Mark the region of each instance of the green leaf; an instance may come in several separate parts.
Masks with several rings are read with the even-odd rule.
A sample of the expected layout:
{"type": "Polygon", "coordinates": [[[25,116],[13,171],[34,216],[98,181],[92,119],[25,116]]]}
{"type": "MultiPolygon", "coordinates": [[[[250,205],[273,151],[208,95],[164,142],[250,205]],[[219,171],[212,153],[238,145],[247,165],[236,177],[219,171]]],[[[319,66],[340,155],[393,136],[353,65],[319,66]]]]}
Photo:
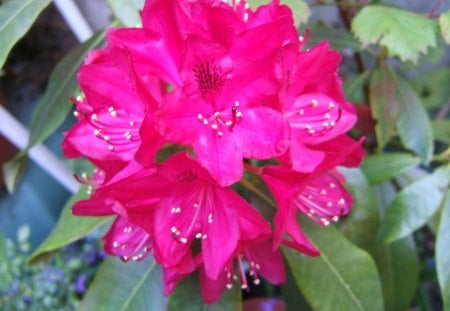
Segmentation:
{"type": "Polygon", "coordinates": [[[61,247],[69,244],[85,236],[95,228],[109,219],[109,217],[80,217],[72,215],[72,205],[78,201],[87,197],[86,191],[86,187],[82,187],[79,192],[70,198],[65,205],[57,223],[50,234],[46,239],[34,252],[29,259],[30,263],[38,260],[38,257],[44,254],[55,250],[61,247]]]}
{"type": "Polygon", "coordinates": [[[94,279],[77,311],[108,311],[112,310],[123,311],[158,311],[166,309],[167,299],[163,296],[162,279],[162,270],[153,259],[149,256],[141,261],[124,263],[117,258],[111,257],[105,260],[100,267],[94,279]]]}
{"type": "Polygon", "coordinates": [[[382,286],[386,310],[399,311],[407,310],[411,303],[417,290],[419,270],[418,260],[414,242],[411,236],[394,242],[388,245],[379,245],[375,246],[374,257],[380,275],[382,286]]]}
{"type": "Polygon", "coordinates": [[[70,102],[69,98],[73,93],[77,85],[76,74],[88,51],[100,46],[103,42],[105,33],[103,32],[97,34],[81,45],[69,52],[56,66],[50,76],[49,84],[43,96],[37,105],[34,111],[31,123],[30,132],[30,139],[28,144],[28,148],[43,141],[55,131],[60,126],[67,116],[72,106],[70,102]]]}
{"type": "Polygon", "coordinates": [[[6,187],[9,193],[14,193],[16,189],[18,184],[22,177],[25,171],[28,160],[28,158],[25,153],[20,152],[20,153],[16,155],[13,159],[7,162],[3,166],[3,174],[6,187]]]}
{"type": "Polygon", "coordinates": [[[407,11],[395,8],[378,5],[370,5],[362,9],[355,17],[352,22],[352,31],[364,46],[371,44],[379,44],[386,47],[390,56],[397,56],[403,61],[412,61],[416,63],[420,52],[426,54],[428,47],[436,47],[435,21],[434,21],[407,11]]]}
{"type": "Polygon", "coordinates": [[[436,120],[432,121],[432,128],[435,139],[447,144],[449,144],[450,142],[450,120],[448,119],[443,119],[439,120],[436,120]]]}
{"type": "Polygon", "coordinates": [[[300,310],[305,311],[312,311],[309,305],[303,296],[299,288],[298,287],[289,265],[285,265],[286,275],[286,282],[281,287],[282,299],[286,305],[286,311],[296,311],[300,310]]]}
{"type": "Polygon", "coordinates": [[[50,0],[7,0],[0,7],[0,68],[3,66],[11,49],[26,33],[30,28],[38,16],[47,6],[50,2],[50,0]]]}
{"type": "Polygon", "coordinates": [[[425,95],[422,99],[425,107],[428,108],[433,108],[440,107],[447,103],[450,99],[450,88],[448,87],[450,84],[450,68],[442,68],[431,72],[423,76],[425,87],[425,95]]]}
{"type": "Polygon", "coordinates": [[[439,20],[439,24],[441,32],[441,34],[444,40],[447,44],[450,44],[450,10],[440,15],[439,20]]]}
{"type": "Polygon", "coordinates": [[[350,48],[354,51],[360,51],[361,47],[360,43],[348,32],[344,29],[335,27],[334,28],[321,24],[311,28],[310,36],[307,42],[307,47],[311,47],[317,44],[322,41],[327,40],[332,48],[340,50],[350,48]]]}
{"type": "MultiPolygon", "coordinates": [[[[298,27],[301,24],[306,24],[311,14],[308,4],[303,0],[281,0],[280,3],[287,5],[291,8],[293,12],[295,25],[298,27]]],[[[266,4],[270,2],[270,0],[248,0],[247,2],[252,9],[256,9],[258,6],[266,4]]]]}
{"type": "Polygon", "coordinates": [[[235,286],[230,290],[226,289],[221,298],[215,304],[205,304],[202,299],[200,285],[198,275],[192,275],[182,280],[177,286],[169,298],[167,309],[169,311],[176,311],[180,310],[187,311],[224,311],[231,310],[229,311],[242,310],[241,291],[240,287],[235,286]]]}
{"type": "Polygon", "coordinates": [[[408,82],[398,75],[395,76],[397,91],[397,97],[401,107],[401,113],[397,123],[397,127],[401,141],[406,148],[415,152],[422,160],[423,164],[428,164],[430,161],[433,154],[433,138],[430,120],[420,100],[408,82]]]}
{"type": "MultiPolygon", "coordinates": [[[[409,236],[405,238],[387,245],[377,242],[373,243],[368,251],[370,252],[375,260],[381,279],[384,298],[386,310],[400,311],[407,310],[411,303],[417,289],[419,270],[419,265],[413,237],[409,236]]],[[[377,195],[378,203],[381,212],[384,212],[395,197],[396,193],[394,187],[389,183],[385,183],[380,185],[377,195]]]]}
{"type": "Polygon", "coordinates": [[[391,242],[409,235],[426,223],[429,218],[436,212],[443,198],[445,189],[448,187],[450,180],[450,166],[438,169],[433,173],[413,183],[401,190],[386,211],[385,219],[382,224],[381,235],[385,242],[391,242]]]}
{"type": "Polygon", "coordinates": [[[361,168],[371,184],[375,184],[383,182],[391,179],[397,176],[409,168],[417,165],[420,163],[420,159],[408,153],[387,153],[383,154],[372,155],[366,156],[361,165],[361,168]]]}
{"type": "Polygon", "coordinates": [[[380,219],[377,207],[375,195],[366,177],[360,169],[339,168],[339,170],[344,176],[346,180],[346,186],[353,196],[354,201],[351,213],[340,222],[340,229],[354,244],[365,249],[374,242],[374,238],[379,228],[380,219]]]}
{"type": "Polygon", "coordinates": [[[113,13],[120,21],[124,26],[134,27],[142,24],[139,13],[142,8],[143,8],[144,4],[144,0],[133,0],[129,1],[119,0],[106,0],[113,13]]]}
{"type": "Polygon", "coordinates": [[[394,79],[390,71],[387,67],[383,66],[375,69],[371,77],[369,93],[369,99],[372,115],[377,122],[375,129],[379,149],[382,150],[387,143],[395,134],[395,127],[400,115],[400,104],[396,97],[396,92],[397,92],[394,79]]]}
{"type": "Polygon", "coordinates": [[[344,80],[344,90],[346,97],[350,102],[357,103],[365,103],[366,101],[365,95],[364,92],[364,85],[366,82],[369,76],[369,71],[368,73],[367,71],[363,73],[358,75],[353,75],[349,77],[345,82],[344,80]]]}
{"type": "Polygon", "coordinates": [[[332,227],[321,227],[307,219],[302,224],[302,228],[321,252],[321,257],[311,258],[291,249],[285,248],[283,250],[295,278],[304,295],[314,310],[326,311],[327,310],[340,311],[365,310],[383,310],[383,300],[380,281],[375,265],[371,257],[364,251],[353,245],[342,236],[340,232],[332,227]]]}
{"type": "Polygon", "coordinates": [[[435,253],[437,273],[437,274],[442,296],[444,305],[444,311],[450,311],[450,257],[448,253],[450,242],[450,191],[447,191],[445,200],[444,201],[442,215],[438,233],[437,237],[435,253]]]}

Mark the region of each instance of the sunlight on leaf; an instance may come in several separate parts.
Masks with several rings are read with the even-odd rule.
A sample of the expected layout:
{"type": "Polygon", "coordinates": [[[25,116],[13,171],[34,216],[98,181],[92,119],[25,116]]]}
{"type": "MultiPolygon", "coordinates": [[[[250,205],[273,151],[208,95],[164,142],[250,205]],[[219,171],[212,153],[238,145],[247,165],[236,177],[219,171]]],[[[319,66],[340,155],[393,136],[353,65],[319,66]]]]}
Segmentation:
{"type": "Polygon", "coordinates": [[[407,11],[390,7],[378,5],[372,5],[364,8],[357,14],[352,23],[352,31],[365,47],[370,44],[379,44],[387,48],[390,56],[397,56],[403,61],[408,61],[417,62],[420,53],[426,53],[428,48],[436,46],[435,21],[428,19],[407,11]]]}
{"type": "Polygon", "coordinates": [[[386,211],[386,215],[381,230],[381,235],[385,242],[389,243],[409,235],[426,223],[429,218],[436,212],[439,207],[444,196],[444,190],[448,187],[450,180],[450,167],[444,167],[438,169],[433,173],[413,183],[401,190],[386,211]]]}

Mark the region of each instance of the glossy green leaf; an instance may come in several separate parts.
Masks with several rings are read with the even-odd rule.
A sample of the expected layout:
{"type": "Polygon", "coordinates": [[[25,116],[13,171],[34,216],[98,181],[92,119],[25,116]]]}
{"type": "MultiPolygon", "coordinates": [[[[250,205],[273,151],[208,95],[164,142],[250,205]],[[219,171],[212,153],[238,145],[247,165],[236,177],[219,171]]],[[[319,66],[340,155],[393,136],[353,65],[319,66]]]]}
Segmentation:
{"type": "Polygon", "coordinates": [[[307,42],[307,46],[311,47],[315,45],[324,40],[327,40],[331,47],[339,50],[351,48],[353,51],[357,51],[361,50],[360,43],[348,32],[345,29],[336,27],[332,28],[325,25],[318,25],[311,28],[310,36],[307,42]]]}
{"type": "Polygon", "coordinates": [[[113,13],[120,21],[122,25],[132,27],[142,24],[140,18],[139,12],[143,8],[145,0],[133,0],[129,1],[119,0],[106,0],[113,13]]]}
{"type": "MultiPolygon", "coordinates": [[[[309,7],[304,0],[280,0],[281,3],[289,6],[293,12],[295,25],[298,26],[301,24],[306,24],[311,14],[309,7]]],[[[270,2],[270,0],[248,0],[246,1],[252,9],[256,9],[258,6],[266,4],[270,2]]]]}
{"type": "MultiPolygon", "coordinates": [[[[386,310],[401,311],[408,309],[413,299],[417,289],[418,284],[419,266],[416,248],[412,237],[409,236],[387,245],[379,241],[375,241],[368,250],[374,258],[380,274],[386,310]]],[[[384,212],[395,198],[396,194],[394,186],[390,183],[384,183],[377,187],[379,191],[377,191],[377,201],[379,205],[381,214],[384,214],[384,212]]]]}
{"type": "Polygon", "coordinates": [[[27,154],[22,153],[17,154],[13,159],[5,163],[2,168],[3,170],[3,174],[6,187],[9,193],[14,193],[16,189],[18,184],[22,177],[25,171],[28,160],[27,154]]]}
{"type": "Polygon", "coordinates": [[[79,192],[70,198],[65,205],[57,223],[50,234],[42,244],[34,251],[29,260],[31,262],[37,260],[39,256],[43,255],[45,253],[50,252],[69,244],[85,236],[95,228],[109,219],[109,217],[80,217],[72,215],[72,205],[76,202],[87,197],[86,191],[86,187],[82,187],[79,192]]]}
{"type": "Polygon", "coordinates": [[[225,290],[221,298],[215,304],[205,304],[202,298],[198,275],[191,275],[180,282],[170,296],[167,308],[168,311],[176,311],[180,310],[187,311],[235,311],[242,310],[242,295],[240,287],[235,286],[230,290],[225,290]]]}
{"type": "Polygon", "coordinates": [[[332,227],[321,227],[307,219],[302,222],[302,227],[313,242],[321,250],[321,257],[311,258],[296,251],[288,248],[283,249],[285,256],[297,282],[304,295],[314,310],[350,311],[355,310],[366,311],[383,309],[383,299],[380,281],[375,264],[369,254],[350,243],[339,231],[332,227]]]}
{"type": "Polygon", "coordinates": [[[382,286],[386,310],[399,311],[407,310],[411,303],[417,290],[419,271],[419,266],[414,241],[411,236],[396,241],[388,245],[380,245],[375,246],[374,257],[380,275],[382,286]]]}
{"type": "Polygon", "coordinates": [[[450,181],[450,166],[438,169],[430,175],[420,179],[401,190],[386,211],[385,219],[382,224],[381,233],[382,237],[385,242],[391,242],[409,235],[426,223],[429,218],[436,212],[439,207],[444,196],[445,190],[448,186],[450,181]]]}
{"type": "Polygon", "coordinates": [[[437,235],[436,248],[435,250],[436,254],[436,262],[437,274],[443,300],[444,304],[444,311],[450,311],[450,258],[449,254],[450,236],[450,191],[447,191],[445,200],[444,201],[442,215],[438,233],[437,235]]]}
{"type": "Polygon", "coordinates": [[[49,0],[6,0],[0,7],[0,68],[3,66],[12,47],[25,35],[41,12],[44,10],[51,1],[49,0]]]}
{"type": "Polygon", "coordinates": [[[420,163],[420,159],[408,153],[387,153],[383,154],[372,155],[366,156],[361,165],[361,168],[371,184],[375,184],[383,182],[393,178],[397,176],[407,169],[415,166],[420,163]]]}
{"type": "Polygon", "coordinates": [[[353,32],[363,45],[375,44],[379,44],[386,47],[390,56],[397,56],[403,61],[410,61],[417,62],[420,53],[426,53],[428,48],[436,46],[435,21],[418,15],[405,10],[379,5],[370,5],[362,9],[353,20],[351,28],[353,32]]]}
{"type": "Polygon", "coordinates": [[[430,161],[433,154],[433,138],[430,120],[420,100],[412,88],[406,80],[399,75],[395,75],[397,91],[397,97],[401,107],[401,112],[397,123],[397,127],[400,139],[406,148],[415,152],[421,158],[423,163],[428,164],[430,161]]]}
{"type": "Polygon", "coordinates": [[[103,42],[104,38],[104,31],[97,34],[81,45],[77,47],[67,54],[57,65],[50,76],[49,83],[45,93],[37,105],[34,111],[31,123],[30,132],[30,139],[28,145],[30,147],[43,141],[55,131],[62,123],[66,118],[72,106],[69,99],[75,90],[77,85],[76,74],[88,51],[100,46],[103,42]]]}
{"type": "Polygon", "coordinates": [[[364,92],[364,85],[369,77],[369,72],[365,72],[363,73],[358,75],[354,75],[344,81],[344,90],[346,97],[350,102],[357,103],[365,103],[366,101],[365,95],[364,92]]]}
{"type": "Polygon", "coordinates": [[[432,121],[431,125],[432,125],[433,134],[436,140],[449,144],[450,142],[450,120],[448,119],[439,119],[441,120],[436,120],[432,121]]]}
{"type": "Polygon", "coordinates": [[[163,294],[162,274],[162,270],[152,257],[149,256],[145,259],[138,262],[131,262],[125,263],[114,257],[110,257],[103,262],[77,311],[109,311],[113,310],[118,311],[158,311],[166,309],[167,299],[163,294]]]}
{"type": "Polygon", "coordinates": [[[450,10],[440,15],[439,20],[439,24],[441,32],[441,34],[444,40],[447,44],[450,44],[450,10]]]}
{"type": "Polygon", "coordinates": [[[388,68],[384,66],[375,69],[371,77],[369,93],[369,100],[373,118],[378,121],[377,122],[375,129],[379,149],[382,150],[387,143],[395,134],[395,128],[400,115],[401,108],[396,95],[397,89],[396,91],[395,81],[393,76],[388,68]]]}
{"type": "Polygon", "coordinates": [[[341,168],[339,171],[345,176],[346,182],[346,186],[353,196],[354,201],[351,213],[340,222],[340,229],[354,244],[364,249],[365,249],[374,242],[374,238],[379,228],[379,212],[377,206],[375,195],[366,177],[360,169],[355,169],[341,168]]]}

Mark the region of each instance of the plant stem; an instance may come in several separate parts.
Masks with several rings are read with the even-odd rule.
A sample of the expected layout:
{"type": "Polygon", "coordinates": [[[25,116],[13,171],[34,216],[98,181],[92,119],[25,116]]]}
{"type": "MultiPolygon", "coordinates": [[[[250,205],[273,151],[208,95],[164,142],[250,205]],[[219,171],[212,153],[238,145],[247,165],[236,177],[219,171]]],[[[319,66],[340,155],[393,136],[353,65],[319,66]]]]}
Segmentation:
{"type": "Polygon", "coordinates": [[[241,185],[242,185],[247,189],[258,196],[265,201],[274,208],[277,209],[277,206],[275,202],[273,202],[271,198],[270,198],[246,179],[244,178],[243,177],[240,181],[241,185]]]}

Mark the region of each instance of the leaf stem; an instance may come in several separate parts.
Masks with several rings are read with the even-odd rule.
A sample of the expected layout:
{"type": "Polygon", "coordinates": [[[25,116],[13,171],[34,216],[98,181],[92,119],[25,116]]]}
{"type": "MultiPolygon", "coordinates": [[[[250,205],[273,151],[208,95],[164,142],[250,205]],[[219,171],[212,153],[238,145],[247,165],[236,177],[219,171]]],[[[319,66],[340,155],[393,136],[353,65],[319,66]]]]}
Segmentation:
{"type": "Polygon", "coordinates": [[[240,180],[240,184],[245,187],[245,188],[258,196],[265,201],[271,206],[276,209],[277,209],[277,204],[270,198],[249,181],[247,179],[243,178],[240,180]]]}

